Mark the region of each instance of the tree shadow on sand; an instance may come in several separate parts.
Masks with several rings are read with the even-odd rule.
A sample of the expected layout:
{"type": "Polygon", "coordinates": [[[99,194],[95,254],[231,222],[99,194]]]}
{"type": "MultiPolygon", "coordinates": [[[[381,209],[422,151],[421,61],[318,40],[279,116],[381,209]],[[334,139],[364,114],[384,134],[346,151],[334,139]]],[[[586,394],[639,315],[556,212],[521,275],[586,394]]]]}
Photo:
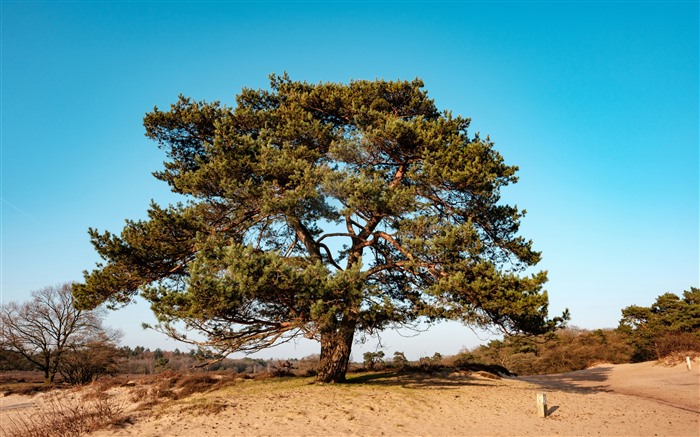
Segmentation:
{"type": "Polygon", "coordinates": [[[455,389],[465,386],[482,386],[487,387],[495,385],[495,382],[470,375],[471,374],[445,371],[443,372],[416,372],[389,371],[385,372],[372,373],[348,376],[346,383],[351,384],[359,384],[383,386],[395,386],[407,388],[455,389]]]}
{"type": "Polygon", "coordinates": [[[613,391],[608,382],[613,366],[600,366],[584,370],[559,374],[523,376],[517,379],[548,388],[579,393],[608,392],[613,391]]]}

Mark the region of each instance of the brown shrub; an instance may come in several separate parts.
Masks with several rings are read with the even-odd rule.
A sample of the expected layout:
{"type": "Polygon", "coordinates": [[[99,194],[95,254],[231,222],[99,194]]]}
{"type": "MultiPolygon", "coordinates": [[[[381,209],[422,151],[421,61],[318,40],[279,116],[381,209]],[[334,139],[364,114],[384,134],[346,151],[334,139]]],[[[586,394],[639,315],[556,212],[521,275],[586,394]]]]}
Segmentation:
{"type": "Polygon", "coordinates": [[[118,376],[109,376],[98,379],[92,382],[93,383],[89,386],[98,392],[105,392],[111,389],[121,387],[127,386],[130,382],[128,376],[124,375],[118,376]]]}
{"type": "MultiPolygon", "coordinates": [[[[502,340],[494,340],[485,346],[481,346],[471,351],[464,351],[452,360],[459,367],[468,364],[480,363],[488,365],[499,365],[511,372],[521,375],[559,373],[585,369],[598,362],[622,363],[631,361],[633,349],[628,343],[628,336],[616,330],[596,330],[592,331],[575,328],[567,328],[545,336],[531,337],[507,336],[502,340]]],[[[508,374],[500,370],[499,373],[508,374]]]]}
{"type": "Polygon", "coordinates": [[[180,399],[195,393],[202,393],[210,390],[219,383],[220,379],[216,378],[212,375],[207,373],[198,373],[194,374],[189,374],[182,377],[177,381],[172,391],[172,399],[180,399]]]}
{"type": "Polygon", "coordinates": [[[700,338],[698,335],[688,332],[674,332],[670,333],[667,333],[659,337],[655,342],[655,347],[657,355],[660,359],[672,355],[679,353],[685,354],[683,357],[684,360],[686,355],[690,355],[691,354],[686,352],[700,352],[700,338]]]}
{"type": "Polygon", "coordinates": [[[224,387],[235,382],[237,378],[237,374],[228,372],[224,374],[208,372],[201,372],[183,373],[175,371],[168,371],[160,374],[149,376],[141,379],[138,385],[134,385],[130,390],[131,398],[134,402],[139,402],[143,404],[151,404],[161,399],[181,399],[196,393],[201,393],[224,387]]]}

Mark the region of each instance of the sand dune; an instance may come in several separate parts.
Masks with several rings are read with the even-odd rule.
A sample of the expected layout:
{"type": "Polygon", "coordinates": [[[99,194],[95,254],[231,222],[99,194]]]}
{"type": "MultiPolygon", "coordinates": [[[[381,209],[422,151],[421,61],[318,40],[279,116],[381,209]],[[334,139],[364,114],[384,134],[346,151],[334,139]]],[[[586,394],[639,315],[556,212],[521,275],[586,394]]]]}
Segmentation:
{"type": "Polygon", "coordinates": [[[220,390],[158,405],[147,410],[131,412],[133,423],[116,428],[98,431],[92,435],[101,437],[124,436],[380,436],[627,436],[700,436],[699,380],[698,361],[691,372],[683,366],[665,367],[647,363],[627,365],[606,365],[567,374],[495,380],[461,373],[438,376],[375,374],[355,378],[352,384],[315,385],[307,379],[244,381],[220,390]],[[547,393],[550,416],[541,419],[536,413],[536,393],[547,393]]]}

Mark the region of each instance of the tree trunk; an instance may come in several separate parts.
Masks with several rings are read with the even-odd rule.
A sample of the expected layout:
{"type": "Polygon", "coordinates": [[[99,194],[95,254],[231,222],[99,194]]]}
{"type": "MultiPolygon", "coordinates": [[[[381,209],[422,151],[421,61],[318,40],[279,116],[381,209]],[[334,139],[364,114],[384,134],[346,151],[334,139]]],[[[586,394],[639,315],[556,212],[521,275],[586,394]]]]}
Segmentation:
{"type": "Polygon", "coordinates": [[[325,383],[338,382],[344,382],[348,367],[355,328],[355,324],[344,322],[335,331],[321,332],[321,350],[320,361],[316,381],[325,383]]]}
{"type": "Polygon", "coordinates": [[[51,373],[51,363],[50,358],[48,355],[44,355],[43,366],[41,366],[41,368],[44,372],[44,383],[47,385],[51,385],[53,382],[53,376],[51,373]]]}

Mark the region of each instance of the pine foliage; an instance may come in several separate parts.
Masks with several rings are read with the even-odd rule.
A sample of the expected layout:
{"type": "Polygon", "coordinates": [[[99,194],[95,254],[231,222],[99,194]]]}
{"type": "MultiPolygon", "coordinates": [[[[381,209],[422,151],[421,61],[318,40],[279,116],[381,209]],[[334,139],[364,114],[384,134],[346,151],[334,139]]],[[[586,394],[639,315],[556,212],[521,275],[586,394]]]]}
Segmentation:
{"type": "Polygon", "coordinates": [[[375,332],[390,326],[410,324],[422,317],[432,320],[454,319],[476,326],[497,326],[508,332],[544,333],[567,318],[547,318],[546,272],[524,273],[541,259],[530,242],[517,234],[524,211],[500,202],[500,189],[517,181],[517,167],[507,165],[490,140],[468,132],[470,120],[436,108],[420,81],[353,81],[348,84],[295,82],[285,76],[272,76],[270,90],[243,89],[234,108],[215,102],[197,102],[183,96],[165,112],[156,108],[143,119],[147,134],[168,154],[163,170],[153,174],[185,197],[183,203],[164,207],[152,203],[146,220],[128,221],[120,235],[90,229],[91,241],[105,262],[85,275],[85,283],[74,289],[81,307],[89,308],[106,301],[116,307],[128,303],[139,290],[150,303],[160,323],[156,328],[180,340],[195,341],[186,334],[194,330],[207,338],[200,345],[216,348],[221,355],[235,351],[255,351],[300,335],[322,341],[320,380],[343,380],[354,332],[375,332]]]}

